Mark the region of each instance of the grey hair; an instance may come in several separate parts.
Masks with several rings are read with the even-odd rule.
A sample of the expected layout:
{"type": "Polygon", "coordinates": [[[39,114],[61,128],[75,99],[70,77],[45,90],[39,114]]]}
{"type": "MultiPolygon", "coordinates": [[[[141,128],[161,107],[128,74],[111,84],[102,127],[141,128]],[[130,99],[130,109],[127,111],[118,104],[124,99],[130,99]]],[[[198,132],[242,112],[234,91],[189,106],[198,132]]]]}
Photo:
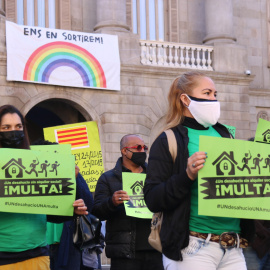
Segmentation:
{"type": "Polygon", "coordinates": [[[120,143],[120,151],[125,147],[127,146],[128,137],[133,136],[135,136],[141,139],[142,139],[139,135],[135,134],[129,134],[125,135],[121,138],[120,143]]]}

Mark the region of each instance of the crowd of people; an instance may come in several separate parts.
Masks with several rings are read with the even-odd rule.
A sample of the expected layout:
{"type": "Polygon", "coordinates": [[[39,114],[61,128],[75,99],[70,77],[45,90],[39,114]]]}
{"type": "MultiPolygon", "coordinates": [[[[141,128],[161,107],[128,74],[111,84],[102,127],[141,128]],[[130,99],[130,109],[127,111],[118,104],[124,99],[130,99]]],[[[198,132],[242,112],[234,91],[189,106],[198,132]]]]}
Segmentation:
{"type": "MultiPolygon", "coordinates": [[[[73,244],[72,237],[75,225],[74,217],[78,215],[86,215],[90,212],[101,220],[106,221],[105,246],[106,256],[111,259],[111,270],[138,270],[142,269],[169,270],[246,270],[247,266],[242,250],[252,245],[260,260],[260,269],[270,269],[270,221],[257,221],[246,219],[198,215],[198,173],[207,161],[207,152],[199,152],[199,136],[203,135],[213,137],[232,138],[227,128],[218,122],[220,115],[220,104],[217,99],[217,91],[213,80],[201,72],[190,71],[185,73],[174,80],[170,88],[168,98],[168,111],[166,117],[166,125],[152,145],[149,153],[148,164],[146,162],[148,149],[142,137],[136,134],[130,134],[123,136],[120,142],[121,157],[117,160],[114,168],[102,174],[97,183],[94,200],[83,178],[79,173],[79,168],[76,168],[76,200],[73,204],[74,216],[68,217],[0,212],[0,269],[8,270],[41,269],[96,269],[87,267],[82,262],[82,251],[73,244]],[[123,188],[122,181],[122,172],[147,174],[143,191],[146,205],[154,213],[163,212],[163,219],[160,234],[162,253],[150,246],[148,240],[151,224],[151,219],[137,218],[126,215],[124,202],[131,200],[128,194],[123,188]],[[55,235],[50,234],[50,247],[46,241],[46,221],[57,223],[61,223],[60,232],[55,235]],[[171,129],[177,145],[175,160],[171,155],[167,134],[163,131],[171,129]]],[[[30,145],[23,115],[12,105],[5,105],[0,108],[0,148],[30,149],[30,145]]]]}

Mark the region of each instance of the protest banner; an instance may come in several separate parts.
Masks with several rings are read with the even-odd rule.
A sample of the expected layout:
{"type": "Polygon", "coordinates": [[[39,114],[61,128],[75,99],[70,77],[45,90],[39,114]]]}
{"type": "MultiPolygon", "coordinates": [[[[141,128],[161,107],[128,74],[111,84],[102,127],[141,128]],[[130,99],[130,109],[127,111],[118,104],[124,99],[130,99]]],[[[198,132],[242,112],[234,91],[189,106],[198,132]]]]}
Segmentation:
{"type": "Polygon", "coordinates": [[[51,128],[44,128],[44,138],[49,141],[53,142],[57,142],[60,144],[71,144],[71,151],[75,158],[76,165],[80,168],[80,172],[88,185],[91,192],[94,192],[96,185],[97,181],[104,170],[101,148],[97,124],[94,120],[90,122],[85,122],[66,125],[50,127],[51,128]]]}
{"type": "Polygon", "coordinates": [[[68,86],[76,87],[106,89],[107,90],[120,90],[120,61],[117,35],[100,34],[96,34],[38,27],[21,25],[6,21],[6,37],[7,59],[7,80],[68,86]]]}
{"type": "Polygon", "coordinates": [[[228,130],[233,137],[234,138],[235,138],[236,128],[236,127],[228,125],[223,124],[228,130]]]}
{"type": "Polygon", "coordinates": [[[138,217],[136,218],[152,219],[153,214],[147,207],[145,203],[144,198],[143,189],[146,176],[146,174],[140,173],[132,173],[124,172],[126,173],[122,173],[122,178],[123,190],[127,192],[129,196],[130,200],[124,202],[125,211],[127,216],[138,217]]]}
{"type": "Polygon", "coordinates": [[[0,151],[1,156],[0,167],[0,208],[2,212],[60,215],[69,216],[73,215],[73,207],[72,205],[75,200],[76,187],[75,182],[75,158],[71,154],[67,155],[57,154],[50,152],[1,148],[0,151]]]}
{"type": "Polygon", "coordinates": [[[261,118],[259,118],[259,119],[255,135],[254,141],[262,143],[270,144],[270,122],[261,118]]]}
{"type": "Polygon", "coordinates": [[[200,136],[199,147],[199,151],[207,152],[207,158],[204,167],[199,171],[198,180],[199,215],[257,219],[265,219],[270,220],[270,207],[268,203],[270,195],[270,146],[263,144],[254,142],[204,136],[200,136]]]}

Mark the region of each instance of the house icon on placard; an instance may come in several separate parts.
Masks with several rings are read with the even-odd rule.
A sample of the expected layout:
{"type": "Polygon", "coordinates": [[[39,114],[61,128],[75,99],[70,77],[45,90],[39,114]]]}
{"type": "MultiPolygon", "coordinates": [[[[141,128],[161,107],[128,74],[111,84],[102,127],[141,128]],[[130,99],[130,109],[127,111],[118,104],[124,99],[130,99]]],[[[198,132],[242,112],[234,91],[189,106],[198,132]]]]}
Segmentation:
{"type": "Polygon", "coordinates": [[[262,135],[264,136],[264,141],[268,143],[270,143],[270,129],[266,130],[262,135]]]}
{"type": "Polygon", "coordinates": [[[216,166],[216,174],[219,175],[234,175],[235,173],[235,165],[239,164],[234,160],[234,154],[231,150],[229,155],[225,150],[224,152],[211,164],[216,166]]]}
{"type": "Polygon", "coordinates": [[[143,181],[136,181],[130,188],[132,191],[133,195],[139,195],[143,194],[143,181]]]}
{"type": "Polygon", "coordinates": [[[3,169],[1,170],[5,170],[5,178],[14,178],[12,177],[21,178],[23,175],[23,170],[25,170],[25,168],[22,164],[22,159],[20,158],[18,158],[18,161],[13,158],[1,168],[3,169]]]}

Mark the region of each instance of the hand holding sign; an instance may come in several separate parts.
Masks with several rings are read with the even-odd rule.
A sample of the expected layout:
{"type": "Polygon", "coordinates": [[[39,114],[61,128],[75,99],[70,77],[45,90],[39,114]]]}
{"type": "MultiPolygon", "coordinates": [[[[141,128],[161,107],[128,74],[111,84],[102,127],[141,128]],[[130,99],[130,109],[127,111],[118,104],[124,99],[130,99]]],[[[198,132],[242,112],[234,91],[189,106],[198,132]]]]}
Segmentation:
{"type": "Polygon", "coordinates": [[[73,204],[74,209],[74,213],[77,215],[86,215],[88,214],[87,207],[84,202],[83,199],[80,199],[76,200],[73,204]]]}
{"type": "Polygon", "coordinates": [[[193,155],[188,158],[187,168],[186,171],[188,176],[191,180],[195,180],[196,179],[198,175],[198,171],[203,168],[205,162],[207,157],[206,152],[195,152],[193,155]]]}
{"type": "Polygon", "coordinates": [[[112,197],[112,201],[115,206],[117,206],[121,204],[125,201],[128,201],[130,199],[126,191],[120,190],[115,192],[114,193],[112,197]]]}

